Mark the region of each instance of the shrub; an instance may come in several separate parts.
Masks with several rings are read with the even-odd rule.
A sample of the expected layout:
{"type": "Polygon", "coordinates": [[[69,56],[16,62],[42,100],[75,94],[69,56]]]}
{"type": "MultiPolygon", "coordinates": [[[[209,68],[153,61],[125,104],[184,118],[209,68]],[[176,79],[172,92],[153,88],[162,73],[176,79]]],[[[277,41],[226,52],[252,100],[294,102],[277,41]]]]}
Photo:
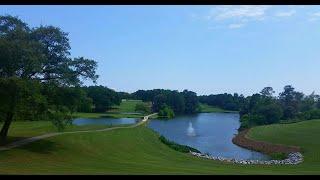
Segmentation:
{"type": "Polygon", "coordinates": [[[265,117],[261,115],[251,114],[246,114],[242,116],[240,120],[241,125],[240,126],[239,130],[246,129],[244,128],[249,128],[255,126],[265,124],[265,117]]]}
{"type": "Polygon", "coordinates": [[[165,118],[173,118],[175,115],[173,111],[169,106],[165,105],[163,105],[159,111],[158,115],[160,116],[158,117],[165,118]]]}
{"type": "Polygon", "coordinates": [[[190,151],[194,152],[201,153],[200,151],[196,149],[185,145],[181,145],[167,139],[163,136],[160,136],[159,138],[161,142],[167,145],[171,148],[177,151],[185,153],[189,153],[190,151]]]}
{"type": "Polygon", "coordinates": [[[137,103],[135,107],[135,111],[137,112],[150,113],[151,111],[151,109],[147,104],[143,103],[137,103]]]}
{"type": "Polygon", "coordinates": [[[311,110],[301,113],[298,114],[298,118],[302,120],[307,120],[316,119],[320,119],[320,109],[315,109],[311,110]]]}

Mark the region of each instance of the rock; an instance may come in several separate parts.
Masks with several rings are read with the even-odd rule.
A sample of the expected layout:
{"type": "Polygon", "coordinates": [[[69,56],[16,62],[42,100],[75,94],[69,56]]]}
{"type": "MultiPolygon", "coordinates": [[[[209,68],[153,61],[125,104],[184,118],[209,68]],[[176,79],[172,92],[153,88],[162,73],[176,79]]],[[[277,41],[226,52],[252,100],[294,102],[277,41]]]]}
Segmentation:
{"type": "Polygon", "coordinates": [[[303,162],[303,155],[299,152],[297,152],[289,153],[287,158],[283,160],[270,160],[266,161],[258,160],[236,160],[238,159],[219,157],[211,156],[208,154],[203,154],[195,152],[190,151],[190,153],[191,155],[203,158],[209,159],[216,160],[238,164],[265,164],[270,165],[274,164],[293,165],[303,162]]]}

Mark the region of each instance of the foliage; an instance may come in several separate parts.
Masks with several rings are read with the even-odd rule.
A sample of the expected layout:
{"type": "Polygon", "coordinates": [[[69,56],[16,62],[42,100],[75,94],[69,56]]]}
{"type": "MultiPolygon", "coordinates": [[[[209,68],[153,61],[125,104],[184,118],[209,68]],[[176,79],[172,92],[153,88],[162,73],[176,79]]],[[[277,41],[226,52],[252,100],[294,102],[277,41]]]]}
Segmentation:
{"type": "Polygon", "coordinates": [[[304,112],[300,113],[297,115],[298,119],[304,120],[319,119],[320,119],[320,109],[314,109],[304,112]]]}
{"type": "Polygon", "coordinates": [[[190,151],[194,152],[201,153],[200,151],[196,149],[189,146],[183,145],[178,144],[165,138],[165,137],[161,135],[159,138],[159,140],[163,143],[167,145],[171,148],[177,151],[185,153],[189,153],[190,151]]]}
{"type": "Polygon", "coordinates": [[[149,107],[146,103],[140,102],[142,103],[137,103],[135,106],[135,111],[137,112],[150,113],[151,111],[150,105],[149,107]]]}
{"type": "Polygon", "coordinates": [[[165,104],[164,103],[160,109],[159,108],[158,116],[162,118],[173,118],[175,116],[174,112],[170,107],[165,104]]]}
{"type": "Polygon", "coordinates": [[[121,100],[124,99],[128,100],[129,99],[135,99],[135,98],[132,94],[125,92],[118,92],[118,95],[121,100]]]}
{"type": "Polygon", "coordinates": [[[284,114],[283,117],[285,119],[291,119],[295,117],[298,113],[299,111],[299,107],[303,97],[303,94],[299,92],[294,91],[294,88],[290,85],[288,85],[284,87],[284,91],[279,94],[279,100],[282,106],[284,114]]]}
{"type": "Polygon", "coordinates": [[[241,109],[243,106],[245,102],[245,97],[242,95],[239,96],[237,93],[234,93],[234,95],[225,93],[223,94],[212,95],[207,95],[199,96],[199,102],[202,103],[209,104],[207,105],[218,107],[222,109],[233,111],[237,111],[241,109]]]}
{"type": "Polygon", "coordinates": [[[195,92],[190,91],[186,90],[185,89],[182,93],[185,100],[185,111],[184,111],[186,114],[195,113],[198,108],[199,104],[198,98],[195,92]]]}
{"type": "Polygon", "coordinates": [[[80,86],[82,79],[90,79],[95,82],[98,77],[95,71],[97,64],[94,60],[86,59],[82,57],[74,58],[70,58],[70,46],[67,32],[63,32],[60,28],[52,26],[43,26],[31,28],[24,22],[17,17],[9,16],[0,16],[0,71],[1,85],[0,90],[2,94],[1,98],[4,103],[0,103],[0,113],[4,122],[0,134],[2,140],[5,140],[12,121],[18,119],[24,120],[29,119],[35,120],[38,119],[52,119],[59,129],[64,125],[63,121],[69,119],[67,115],[76,110],[79,103],[78,99],[81,95],[80,90],[69,88],[80,86]],[[9,90],[13,91],[5,92],[9,90]]]}
{"type": "Polygon", "coordinates": [[[241,128],[246,128],[254,126],[259,125],[279,123],[281,119],[281,123],[290,122],[294,122],[298,119],[302,120],[306,120],[320,118],[319,111],[317,107],[317,103],[319,103],[319,96],[313,93],[307,96],[300,92],[295,91],[291,85],[288,85],[284,87],[284,91],[279,94],[279,97],[273,97],[272,95],[274,91],[271,87],[267,87],[262,90],[260,94],[255,94],[247,97],[244,106],[240,109],[241,123],[241,128]]]}
{"type": "Polygon", "coordinates": [[[151,101],[152,103],[152,111],[154,112],[158,112],[163,105],[165,104],[169,106],[174,112],[176,114],[185,114],[194,113],[197,111],[199,104],[197,94],[191,91],[185,90],[183,92],[179,92],[175,90],[155,89],[152,90],[139,90],[135,92],[132,94],[135,98],[140,99],[144,101],[151,101]]]}
{"type": "Polygon", "coordinates": [[[106,112],[109,108],[110,110],[113,105],[119,105],[121,102],[121,100],[118,94],[118,93],[113,90],[103,86],[90,86],[88,87],[83,87],[84,91],[86,92],[88,97],[92,99],[92,101],[94,108],[94,112],[106,112]]]}

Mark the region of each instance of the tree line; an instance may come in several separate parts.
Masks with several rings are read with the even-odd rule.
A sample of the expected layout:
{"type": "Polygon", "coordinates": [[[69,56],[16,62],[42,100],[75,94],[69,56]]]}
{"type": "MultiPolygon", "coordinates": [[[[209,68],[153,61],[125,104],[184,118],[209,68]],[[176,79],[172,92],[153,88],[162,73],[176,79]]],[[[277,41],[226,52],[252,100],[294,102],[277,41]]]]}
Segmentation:
{"type": "Polygon", "coordinates": [[[250,96],[245,97],[242,95],[238,95],[237,93],[231,94],[223,93],[225,94],[207,95],[199,96],[199,102],[214,106],[219,107],[226,110],[234,110],[239,111],[240,116],[241,120],[241,129],[250,127],[258,125],[262,125],[282,122],[286,122],[302,120],[306,120],[320,118],[320,96],[313,93],[309,95],[306,95],[301,92],[296,91],[295,88],[290,85],[286,85],[283,90],[278,96],[274,96],[275,92],[272,87],[266,87],[261,90],[260,93],[256,93],[250,96]]]}
{"type": "Polygon", "coordinates": [[[165,116],[172,117],[176,114],[187,114],[196,113],[198,109],[199,105],[199,101],[196,93],[191,91],[185,90],[181,92],[174,90],[156,89],[152,89],[154,90],[139,90],[133,93],[131,97],[135,99],[139,99],[144,101],[147,102],[152,102],[152,111],[155,112],[159,112],[160,117],[161,116],[165,116]]]}
{"type": "Polygon", "coordinates": [[[209,95],[205,95],[199,96],[199,102],[207,104],[213,106],[219,107],[225,110],[235,111],[239,111],[242,106],[243,108],[243,106],[245,102],[245,97],[241,94],[242,95],[238,95],[237,93],[232,94],[224,93],[225,94],[220,94],[212,95],[214,94],[209,95]]]}
{"type": "Polygon", "coordinates": [[[261,92],[252,95],[247,97],[245,105],[240,109],[241,123],[241,128],[246,128],[258,125],[270,124],[274,123],[285,122],[298,121],[305,120],[316,119],[320,118],[320,96],[315,94],[314,92],[309,95],[305,95],[304,93],[296,91],[294,87],[290,85],[284,87],[282,92],[278,96],[274,96],[274,91],[272,87],[267,87],[263,88],[261,92]]]}

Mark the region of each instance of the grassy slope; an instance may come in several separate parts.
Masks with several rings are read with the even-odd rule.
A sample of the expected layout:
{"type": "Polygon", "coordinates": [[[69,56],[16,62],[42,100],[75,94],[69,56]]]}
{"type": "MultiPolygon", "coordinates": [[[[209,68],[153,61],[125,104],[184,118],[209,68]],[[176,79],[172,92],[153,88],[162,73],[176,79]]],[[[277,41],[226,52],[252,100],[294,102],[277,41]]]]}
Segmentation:
{"type": "Polygon", "coordinates": [[[222,109],[218,107],[211,106],[206,104],[201,103],[199,104],[200,106],[200,112],[206,113],[217,112],[238,112],[236,111],[231,111],[222,109]]]}
{"type": "Polygon", "coordinates": [[[129,101],[124,101],[118,106],[113,106],[113,108],[107,112],[105,113],[75,113],[74,115],[75,117],[90,118],[99,118],[103,117],[120,118],[138,118],[143,117],[143,114],[123,114],[126,113],[135,113],[135,104],[143,102],[140,100],[127,100],[129,101]]]}
{"type": "MultiPolygon", "coordinates": [[[[48,121],[19,121],[17,122],[13,122],[9,130],[7,143],[8,142],[10,142],[30,137],[44,134],[52,132],[58,132],[57,128],[50,122],[48,121]]],[[[111,126],[109,125],[89,125],[79,126],[73,125],[69,125],[63,130],[66,131],[89,130],[94,129],[103,129],[111,126]]],[[[0,127],[2,127],[2,123],[0,123],[0,127]]]]}
{"type": "Polygon", "coordinates": [[[312,173],[317,172],[317,174],[320,174],[320,140],[319,142],[320,136],[320,120],[311,120],[309,121],[305,121],[296,123],[288,124],[277,124],[273,125],[263,126],[256,127],[250,130],[249,135],[248,133],[249,138],[253,138],[259,140],[271,142],[279,144],[292,145],[298,146],[302,147],[302,150],[305,157],[305,163],[298,166],[295,169],[304,173],[312,173]]]}
{"type": "Polygon", "coordinates": [[[0,174],[18,174],[51,174],[55,173],[64,174],[319,174],[320,172],[320,145],[318,140],[320,137],[320,120],[292,124],[286,125],[276,125],[254,128],[250,133],[250,137],[272,142],[296,145],[300,145],[304,148],[306,158],[303,164],[295,166],[280,166],[252,165],[248,166],[227,164],[214,161],[201,159],[175,151],[160,142],[157,135],[151,130],[145,127],[140,127],[129,129],[123,129],[106,132],[100,132],[63,135],[36,142],[23,147],[4,152],[0,152],[0,174]]]}
{"type": "Polygon", "coordinates": [[[142,101],[140,100],[128,100],[126,101],[122,101],[120,105],[118,106],[113,106],[111,110],[107,111],[110,112],[114,112],[118,113],[125,112],[129,112],[134,113],[135,111],[135,105],[138,103],[142,103],[142,101]]]}

